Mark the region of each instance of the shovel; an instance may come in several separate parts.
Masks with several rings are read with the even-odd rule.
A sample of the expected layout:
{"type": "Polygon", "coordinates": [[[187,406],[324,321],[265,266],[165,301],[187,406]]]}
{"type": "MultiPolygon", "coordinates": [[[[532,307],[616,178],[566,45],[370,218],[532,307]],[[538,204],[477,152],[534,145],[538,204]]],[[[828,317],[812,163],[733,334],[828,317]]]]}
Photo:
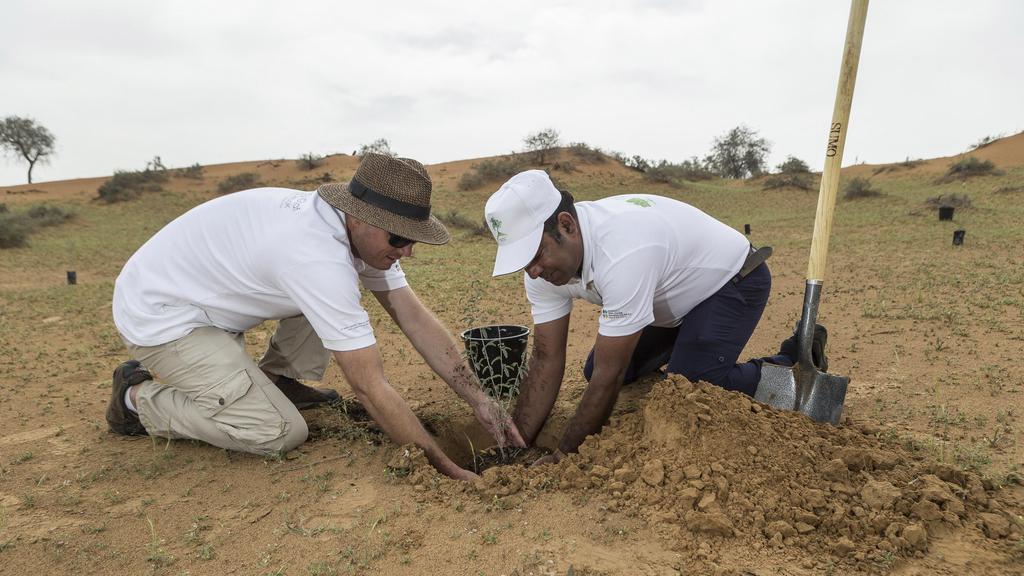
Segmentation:
{"type": "Polygon", "coordinates": [[[798,411],[817,421],[837,424],[841,416],[849,378],[822,372],[813,364],[811,346],[825,272],[828,245],[838,187],[841,164],[869,0],[853,0],[850,13],[838,86],[829,134],[813,232],[802,313],[797,332],[798,344],[798,361],[793,367],[780,366],[768,363],[763,364],[761,378],[754,398],[775,408],[798,411]]]}

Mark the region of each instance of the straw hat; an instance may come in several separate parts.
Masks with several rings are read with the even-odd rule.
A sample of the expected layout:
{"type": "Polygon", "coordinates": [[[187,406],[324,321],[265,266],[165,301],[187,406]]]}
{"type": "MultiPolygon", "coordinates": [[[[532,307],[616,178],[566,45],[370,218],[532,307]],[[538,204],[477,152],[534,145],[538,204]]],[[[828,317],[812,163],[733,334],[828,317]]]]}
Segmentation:
{"type": "Polygon", "coordinates": [[[443,224],[435,217],[430,214],[431,180],[422,164],[415,160],[368,152],[363,158],[351,181],[346,184],[337,183],[321,185],[317,191],[320,197],[334,207],[367,223],[392,233],[415,241],[434,245],[447,243],[451,237],[443,224]]]}

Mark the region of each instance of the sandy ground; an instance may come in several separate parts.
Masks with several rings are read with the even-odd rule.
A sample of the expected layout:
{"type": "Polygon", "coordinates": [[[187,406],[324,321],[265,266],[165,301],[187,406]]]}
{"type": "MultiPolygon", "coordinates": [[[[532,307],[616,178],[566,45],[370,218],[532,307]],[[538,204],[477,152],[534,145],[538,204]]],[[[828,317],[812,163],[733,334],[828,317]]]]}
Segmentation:
{"type": "MultiPolygon", "coordinates": [[[[206,167],[203,181],[172,180],[163,194],[106,207],[91,200],[103,178],[0,188],[0,200],[13,209],[42,201],[81,207],[78,219],[33,237],[29,248],[0,251],[0,255],[0,415],[0,573],[307,574],[1024,574],[1024,491],[1021,487],[1023,380],[1017,367],[1024,352],[1024,275],[1020,269],[1024,134],[976,151],[1007,172],[938,188],[932,180],[957,158],[931,160],[908,167],[855,166],[846,175],[871,175],[889,194],[886,198],[840,204],[821,319],[829,325],[831,371],[852,377],[843,423],[835,428],[767,408],[738,395],[678,378],[647,378],[625,389],[610,424],[559,465],[530,469],[515,465],[488,468],[477,483],[456,483],[434,473],[415,449],[393,445],[351,403],[307,411],[311,440],[280,459],[263,459],[189,442],[117,437],[107,432],[103,418],[112,370],[125,356],[110,322],[109,297],[113,280],[130,252],[178,212],[214,195],[216,181],[249,170],[268,183],[311,189],[324,172],[336,181],[349,178],[358,160],[338,155],[310,173],[285,160],[206,167]],[[950,191],[969,192],[975,204],[947,227],[923,201],[950,191]],[[947,237],[955,226],[967,226],[970,242],[954,252],[947,237]],[[81,283],[69,288],[63,274],[74,262],[81,283]]],[[[754,356],[773,351],[798,318],[815,194],[761,190],[753,182],[696,184],[677,189],[651,184],[614,162],[591,165],[578,161],[575,170],[553,173],[587,198],[638,188],[689,200],[737,227],[753,221],[754,237],[775,243],[773,299],[747,350],[754,356]]],[[[531,324],[519,279],[488,280],[492,242],[460,229],[449,247],[422,250],[405,267],[418,294],[453,331],[493,322],[531,324]]],[[[377,306],[370,307],[390,380],[452,456],[469,466],[488,441],[468,410],[429,370],[377,306]]],[[[595,336],[596,310],[584,304],[573,311],[566,378],[554,415],[539,440],[542,447],[555,443],[585,387],[580,366],[595,336]]],[[[439,208],[476,216],[492,187],[462,192],[456,182],[475,160],[431,166],[439,208]]],[[[245,335],[253,355],[261,353],[272,327],[270,323],[245,335]]],[[[335,365],[325,382],[352,396],[335,365]]]]}

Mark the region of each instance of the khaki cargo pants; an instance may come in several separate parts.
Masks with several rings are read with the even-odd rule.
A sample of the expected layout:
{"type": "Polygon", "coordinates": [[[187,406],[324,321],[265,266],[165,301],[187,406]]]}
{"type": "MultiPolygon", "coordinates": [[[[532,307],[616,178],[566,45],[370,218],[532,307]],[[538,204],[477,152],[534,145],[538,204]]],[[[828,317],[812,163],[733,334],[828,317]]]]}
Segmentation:
{"type": "Polygon", "coordinates": [[[179,339],[162,345],[145,347],[125,342],[129,353],[160,380],[143,382],[138,390],[136,407],[142,424],[150,435],[174,439],[196,439],[221,448],[263,455],[274,455],[289,451],[304,442],[308,435],[307,425],[297,409],[262,371],[298,379],[319,380],[323,377],[330,355],[304,316],[281,320],[264,356],[258,364],[245,352],[243,334],[227,332],[215,327],[202,327],[179,339]]]}

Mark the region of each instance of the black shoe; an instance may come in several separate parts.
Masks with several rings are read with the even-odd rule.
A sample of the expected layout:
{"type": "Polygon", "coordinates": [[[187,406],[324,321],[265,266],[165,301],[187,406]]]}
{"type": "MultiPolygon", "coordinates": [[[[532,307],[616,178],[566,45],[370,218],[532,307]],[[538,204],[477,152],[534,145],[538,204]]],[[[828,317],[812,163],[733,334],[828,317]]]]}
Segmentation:
{"type": "MultiPolygon", "coordinates": [[[[827,372],[828,366],[828,362],[825,350],[828,335],[826,327],[816,323],[813,335],[811,346],[812,362],[816,368],[823,372],[827,372]]],[[[798,360],[799,353],[798,348],[798,338],[797,333],[799,326],[794,330],[794,334],[783,342],[780,347],[779,354],[789,357],[795,364],[798,360]]]]}
{"type": "Polygon", "coordinates": [[[292,378],[284,376],[278,376],[271,380],[295,406],[299,410],[304,410],[326,404],[339,401],[341,397],[336,390],[324,388],[316,388],[305,385],[292,378]]]}
{"type": "Polygon", "coordinates": [[[106,412],[106,418],[110,430],[115,433],[127,436],[148,435],[137,414],[127,408],[124,400],[125,392],[132,386],[152,379],[152,375],[137,361],[133,360],[122,363],[113,373],[112,386],[112,393],[106,412]]]}

